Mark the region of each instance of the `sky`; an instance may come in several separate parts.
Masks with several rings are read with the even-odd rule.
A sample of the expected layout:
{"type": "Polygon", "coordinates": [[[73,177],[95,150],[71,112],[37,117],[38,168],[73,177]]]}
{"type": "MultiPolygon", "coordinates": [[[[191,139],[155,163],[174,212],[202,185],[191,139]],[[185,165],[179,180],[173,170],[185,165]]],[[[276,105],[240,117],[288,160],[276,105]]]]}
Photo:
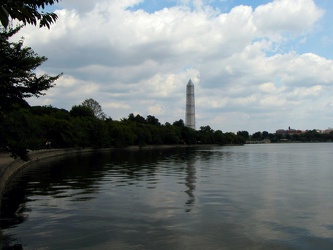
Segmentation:
{"type": "Polygon", "coordinates": [[[196,129],[209,125],[212,129],[227,132],[247,131],[251,133],[262,131],[273,133],[278,129],[326,129],[333,126],[333,21],[333,1],[329,0],[195,0],[80,0],[63,0],[48,9],[54,11],[60,19],[48,29],[27,25],[18,35],[24,37],[24,44],[33,48],[35,52],[48,58],[47,62],[37,69],[38,74],[56,75],[62,72],[63,76],[57,81],[55,87],[46,91],[44,97],[27,99],[30,105],[48,105],[69,110],[75,105],[81,104],[85,99],[92,98],[98,102],[107,116],[115,120],[126,119],[131,112],[143,116],[154,115],[161,123],[185,120],[185,97],[186,85],[191,78],[195,87],[196,129]]]}

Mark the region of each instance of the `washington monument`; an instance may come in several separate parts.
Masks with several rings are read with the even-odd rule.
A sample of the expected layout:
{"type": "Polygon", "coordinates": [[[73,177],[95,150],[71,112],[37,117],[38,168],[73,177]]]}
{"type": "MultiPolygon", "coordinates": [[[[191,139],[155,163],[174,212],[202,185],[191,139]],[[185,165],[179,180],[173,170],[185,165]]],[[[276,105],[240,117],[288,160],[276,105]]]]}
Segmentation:
{"type": "Polygon", "coordinates": [[[185,126],[186,126],[190,128],[195,129],[195,103],[194,90],[194,86],[191,80],[192,79],[190,79],[186,87],[186,109],[185,126]]]}

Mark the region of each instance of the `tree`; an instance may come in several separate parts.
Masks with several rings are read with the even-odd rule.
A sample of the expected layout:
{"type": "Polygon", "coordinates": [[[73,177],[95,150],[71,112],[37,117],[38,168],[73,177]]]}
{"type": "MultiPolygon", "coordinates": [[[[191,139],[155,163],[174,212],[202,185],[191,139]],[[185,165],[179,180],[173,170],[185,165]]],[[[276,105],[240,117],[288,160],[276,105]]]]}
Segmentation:
{"type": "Polygon", "coordinates": [[[10,28],[6,30],[3,28],[0,29],[0,66],[1,64],[0,73],[0,112],[13,108],[13,105],[28,106],[25,98],[34,96],[38,97],[46,94],[42,92],[54,86],[54,82],[59,78],[61,74],[55,76],[51,76],[44,74],[37,77],[35,69],[48,59],[43,56],[39,56],[29,47],[23,47],[23,40],[16,42],[10,42],[9,39],[20,30],[22,26],[14,28],[10,28]]]}
{"type": "Polygon", "coordinates": [[[93,113],[92,109],[91,109],[88,107],[81,105],[75,105],[75,107],[74,105],[70,111],[70,115],[73,117],[94,117],[94,113],[93,113]]]}
{"type": "Polygon", "coordinates": [[[18,107],[30,107],[25,99],[33,96],[38,97],[46,94],[43,92],[54,86],[54,82],[59,78],[61,74],[54,76],[50,76],[46,74],[37,76],[35,69],[48,59],[42,56],[38,56],[30,47],[23,47],[23,38],[17,42],[12,42],[8,40],[20,30],[22,26],[14,28],[10,27],[6,29],[0,26],[0,112],[0,146],[10,151],[15,156],[19,156],[23,159],[27,159],[26,143],[22,140],[15,139],[20,132],[18,129],[16,132],[14,127],[10,127],[10,122],[8,123],[9,118],[8,113],[18,107]]]}
{"type": "Polygon", "coordinates": [[[130,113],[128,117],[128,120],[133,122],[145,124],[147,123],[146,119],[138,114],[137,114],[135,117],[133,113],[130,113]]]}
{"type": "Polygon", "coordinates": [[[215,139],[217,144],[222,145],[226,144],[226,137],[221,130],[218,130],[214,132],[215,139]]]}
{"type": "Polygon", "coordinates": [[[261,140],[262,134],[259,130],[258,132],[256,132],[252,135],[252,139],[254,139],[261,140]]]}
{"type": "Polygon", "coordinates": [[[269,133],[267,131],[263,131],[262,133],[262,137],[265,139],[267,139],[269,137],[269,133]]]}
{"type": "Polygon", "coordinates": [[[24,23],[25,24],[31,24],[36,25],[39,20],[39,27],[46,27],[50,28],[50,25],[56,21],[59,17],[54,13],[44,12],[43,9],[49,5],[52,5],[60,1],[58,0],[0,0],[0,19],[1,23],[4,27],[8,26],[10,19],[15,19],[24,23]]]}
{"type": "Polygon", "coordinates": [[[69,120],[70,116],[69,112],[67,110],[63,109],[55,108],[50,105],[48,106],[33,106],[30,108],[30,112],[35,115],[42,116],[43,116],[47,115],[52,116],[58,119],[69,120]]]}
{"type": "Polygon", "coordinates": [[[238,131],[237,134],[239,136],[241,136],[247,140],[249,139],[249,132],[247,131],[238,131]]]}
{"type": "Polygon", "coordinates": [[[181,142],[181,133],[180,129],[175,126],[173,126],[169,123],[166,123],[162,130],[161,130],[164,137],[163,140],[164,144],[177,144],[181,142]]]}
{"type": "MultiPolygon", "coordinates": [[[[182,138],[184,142],[184,143],[189,144],[196,144],[197,142],[197,131],[193,129],[183,125],[182,127],[181,125],[181,132],[182,138]]],[[[178,125],[173,125],[176,126],[178,125]]],[[[182,121],[181,119],[180,121],[182,121]]]]}
{"type": "Polygon", "coordinates": [[[181,119],[177,121],[176,121],[172,124],[173,126],[184,127],[185,125],[183,120],[181,119]]]}
{"type": "Polygon", "coordinates": [[[211,129],[209,125],[205,126],[201,126],[200,129],[201,132],[209,133],[213,133],[214,131],[215,130],[211,129]]]}
{"type": "Polygon", "coordinates": [[[158,119],[154,116],[148,115],[146,119],[146,121],[148,124],[155,125],[160,125],[160,123],[158,119]]]}
{"type": "Polygon", "coordinates": [[[82,106],[87,107],[91,109],[93,113],[96,118],[104,120],[106,117],[106,116],[103,111],[101,105],[95,100],[91,98],[90,99],[86,99],[86,100],[82,102],[82,106]]]}

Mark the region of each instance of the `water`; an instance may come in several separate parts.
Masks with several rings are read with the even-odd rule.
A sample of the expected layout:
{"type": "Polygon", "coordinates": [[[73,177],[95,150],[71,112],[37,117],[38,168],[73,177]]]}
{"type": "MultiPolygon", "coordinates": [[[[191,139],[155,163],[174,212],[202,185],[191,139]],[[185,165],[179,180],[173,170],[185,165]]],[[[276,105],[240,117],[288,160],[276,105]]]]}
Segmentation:
{"type": "Polygon", "coordinates": [[[42,162],[19,173],[8,188],[2,201],[1,222],[3,247],[20,245],[25,249],[333,249],[333,144],[268,144],[266,145],[250,145],[235,147],[211,147],[160,149],[133,151],[118,151],[58,158],[48,162],[42,162]]]}

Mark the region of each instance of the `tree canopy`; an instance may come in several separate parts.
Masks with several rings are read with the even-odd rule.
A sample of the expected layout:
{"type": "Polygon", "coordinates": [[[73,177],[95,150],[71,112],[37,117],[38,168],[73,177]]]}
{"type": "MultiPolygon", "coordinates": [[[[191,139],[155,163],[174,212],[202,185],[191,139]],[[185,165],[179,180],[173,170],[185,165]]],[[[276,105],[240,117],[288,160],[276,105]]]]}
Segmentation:
{"type": "Polygon", "coordinates": [[[35,69],[48,59],[43,56],[39,56],[29,47],[24,47],[22,38],[19,42],[12,42],[8,40],[21,29],[21,25],[20,27],[4,29],[5,28],[0,28],[0,66],[1,64],[0,73],[0,112],[10,109],[15,105],[27,105],[25,98],[34,96],[37,97],[44,95],[44,91],[54,86],[54,82],[59,78],[61,74],[54,76],[50,76],[45,74],[37,76],[35,69]]]}
{"type": "Polygon", "coordinates": [[[101,119],[105,119],[106,115],[104,113],[100,104],[95,100],[91,98],[89,98],[82,102],[82,106],[89,108],[93,113],[96,118],[101,119]]]}
{"type": "Polygon", "coordinates": [[[88,107],[81,105],[74,105],[70,111],[70,115],[73,117],[95,117],[93,110],[88,107]]]}
{"type": "Polygon", "coordinates": [[[39,20],[39,27],[46,27],[50,28],[50,25],[56,21],[59,17],[54,13],[50,12],[46,12],[42,11],[49,5],[52,5],[60,1],[58,0],[0,0],[0,18],[1,24],[5,27],[9,26],[10,19],[15,19],[19,21],[23,22],[23,24],[27,24],[37,25],[39,20]]]}

